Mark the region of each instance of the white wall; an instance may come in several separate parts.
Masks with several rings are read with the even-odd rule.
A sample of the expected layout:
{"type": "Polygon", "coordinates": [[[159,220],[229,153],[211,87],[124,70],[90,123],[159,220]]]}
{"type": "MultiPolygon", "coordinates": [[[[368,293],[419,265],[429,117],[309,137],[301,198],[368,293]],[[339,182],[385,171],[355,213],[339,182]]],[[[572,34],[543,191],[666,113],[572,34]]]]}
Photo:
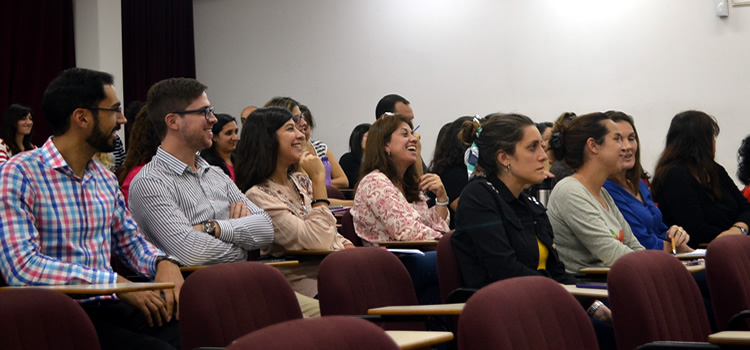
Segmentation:
{"type": "Polygon", "coordinates": [[[750,7],[731,7],[729,19],[715,17],[712,0],[564,0],[391,0],[369,1],[333,0],[302,1],[282,0],[194,0],[197,78],[209,86],[208,95],[217,110],[235,115],[247,104],[261,105],[274,95],[289,95],[310,106],[319,125],[313,138],[326,141],[338,157],[347,150],[348,134],[357,123],[374,121],[374,107],[381,95],[396,92],[411,100],[423,139],[424,157],[429,163],[439,127],[459,116],[503,111],[523,113],[538,121],[552,121],[563,111],[587,112],[620,109],[634,116],[641,135],[644,167],[652,172],[673,114],[686,109],[700,109],[716,116],[723,130],[717,144],[717,159],[732,175],[736,168],[735,154],[741,140],[750,130],[745,111],[750,110],[749,87],[750,77],[750,7]]]}
{"type": "MultiPolygon", "coordinates": [[[[121,4],[119,0],[74,0],[74,25],[76,66],[91,69],[107,72],[113,75],[115,80],[115,88],[118,96],[122,101],[123,95],[122,81],[123,82],[121,4]]],[[[124,127],[118,133],[124,143],[128,141],[124,138],[124,127]]]]}

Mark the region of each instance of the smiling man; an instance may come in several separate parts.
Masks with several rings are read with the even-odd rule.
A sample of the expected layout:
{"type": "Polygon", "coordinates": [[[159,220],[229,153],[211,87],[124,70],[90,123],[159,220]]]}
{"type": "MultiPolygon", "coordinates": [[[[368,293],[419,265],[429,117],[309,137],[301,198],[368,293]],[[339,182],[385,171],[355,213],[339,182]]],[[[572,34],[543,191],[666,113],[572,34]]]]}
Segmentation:
{"type": "Polygon", "coordinates": [[[273,228],[269,215],[247,199],[234,183],[220,168],[210,165],[196,153],[212,145],[212,127],[217,121],[205,91],[207,87],[195,79],[185,78],[172,78],[158,82],[149,89],[147,104],[148,115],[162,141],[154,157],[138,174],[130,185],[129,204],[134,217],[152,242],[187,266],[196,266],[248,260],[248,251],[269,246],[273,239],[273,228]]]}
{"type": "Polygon", "coordinates": [[[0,270],[9,285],[101,284],[129,281],[114,272],[110,264],[111,253],[115,253],[131,269],[158,282],[174,282],[176,288],[160,293],[147,291],[104,296],[83,300],[81,305],[92,320],[103,349],[172,349],[179,346],[179,327],[173,316],[183,279],[178,267],[170,258],[144,239],[127,210],[114,173],[91,160],[95,152],[111,152],[115,146],[115,132],[126,122],[110,74],[81,68],[74,68],[65,71],[48,86],[43,97],[43,111],[55,134],[41,147],[18,155],[0,167],[0,270]]]}

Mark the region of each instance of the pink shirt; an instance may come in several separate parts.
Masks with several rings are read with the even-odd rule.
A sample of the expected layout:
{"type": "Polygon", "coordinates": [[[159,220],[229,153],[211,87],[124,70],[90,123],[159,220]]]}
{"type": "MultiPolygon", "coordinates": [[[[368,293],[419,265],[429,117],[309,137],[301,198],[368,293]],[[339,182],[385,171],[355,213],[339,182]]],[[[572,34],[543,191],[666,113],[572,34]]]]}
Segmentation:
{"type": "Polygon", "coordinates": [[[138,173],[145,165],[146,164],[142,164],[132,169],[127,175],[121,187],[121,191],[124,197],[125,202],[127,207],[129,208],[128,198],[129,190],[130,185],[133,179],[138,173]]]}
{"type": "Polygon", "coordinates": [[[351,212],[356,233],[360,237],[367,242],[392,241],[425,240],[436,239],[449,230],[449,217],[443,220],[434,208],[428,208],[423,194],[420,192],[420,200],[413,203],[408,202],[401,191],[380,171],[375,170],[362,178],[358,186],[351,212]]]}

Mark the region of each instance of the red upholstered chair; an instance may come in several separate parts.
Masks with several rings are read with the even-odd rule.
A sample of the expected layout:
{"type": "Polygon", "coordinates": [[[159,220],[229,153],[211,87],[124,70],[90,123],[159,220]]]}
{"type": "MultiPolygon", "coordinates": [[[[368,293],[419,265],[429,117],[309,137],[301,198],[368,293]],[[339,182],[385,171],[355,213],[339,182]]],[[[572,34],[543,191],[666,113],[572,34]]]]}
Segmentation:
{"type": "MultiPolygon", "coordinates": [[[[337,251],[326,256],[320,264],[318,272],[318,294],[322,316],[333,315],[366,315],[368,309],[377,307],[401,305],[417,305],[418,303],[410,275],[399,259],[391,253],[383,249],[372,247],[364,247],[337,251]]],[[[385,327],[389,329],[401,329],[424,330],[423,324],[386,323],[385,327]]]]}
{"type": "Polygon", "coordinates": [[[348,209],[343,215],[341,223],[342,223],[342,235],[353,243],[356,247],[362,247],[363,245],[361,238],[357,235],[354,228],[353,219],[352,215],[348,209]]]}
{"type": "Polygon", "coordinates": [[[329,185],[326,186],[327,192],[327,194],[328,198],[344,200],[346,200],[346,198],[342,192],[340,190],[333,186],[329,185]]]}
{"type": "Polygon", "coordinates": [[[399,348],[393,340],[380,328],[365,320],[344,316],[329,316],[320,318],[293,320],[270,326],[253,332],[238,339],[229,346],[226,350],[241,350],[261,349],[277,350],[296,349],[321,350],[326,349],[349,350],[395,350],[399,348]]]}
{"type": "Polygon", "coordinates": [[[186,279],[181,291],[179,304],[181,341],[183,349],[193,349],[197,347],[221,347],[226,346],[236,339],[255,330],[274,324],[289,320],[302,318],[300,307],[291,285],[277,269],[258,262],[239,262],[211,266],[197,271],[186,279]]]}
{"type": "Polygon", "coordinates": [[[33,289],[29,290],[10,290],[0,292],[0,348],[5,350],[26,349],[38,350],[47,349],[100,349],[96,331],[87,314],[78,304],[66,295],[55,291],[33,289]]]}
{"type": "Polygon", "coordinates": [[[459,320],[459,349],[598,349],[596,337],[590,320],[575,298],[560,285],[550,278],[538,276],[528,276],[508,279],[496,282],[479,290],[468,300],[459,320]]]}
{"type": "Polygon", "coordinates": [[[610,270],[607,278],[610,305],[612,310],[613,322],[618,349],[633,349],[644,344],[657,341],[698,342],[706,342],[711,331],[705,308],[699,289],[691,275],[678,259],[663,251],[645,250],[627,254],[617,260],[610,270]]]}
{"type": "Polygon", "coordinates": [[[453,232],[452,230],[442,236],[437,247],[437,260],[439,284],[442,302],[446,303],[465,302],[477,289],[462,288],[462,277],[452,244],[451,239],[453,232]]]}
{"type": "MultiPolygon", "coordinates": [[[[750,238],[743,235],[731,235],[716,238],[709,244],[706,254],[706,274],[717,324],[720,331],[728,329],[730,319],[737,314],[746,310],[750,310],[750,238]]],[[[739,319],[732,330],[750,330],[750,323],[745,319],[739,319]]]]}

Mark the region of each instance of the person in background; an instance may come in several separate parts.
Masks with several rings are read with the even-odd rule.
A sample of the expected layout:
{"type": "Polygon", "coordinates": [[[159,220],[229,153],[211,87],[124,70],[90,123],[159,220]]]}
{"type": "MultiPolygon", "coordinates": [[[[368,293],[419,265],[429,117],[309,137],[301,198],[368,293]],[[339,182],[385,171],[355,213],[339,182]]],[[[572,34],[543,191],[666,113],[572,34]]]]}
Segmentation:
{"type": "Polygon", "coordinates": [[[746,186],[742,191],[744,197],[750,201],[750,136],[747,136],[742,142],[737,154],[738,162],[738,168],[737,173],[738,179],[746,186]]]}
{"type": "Polygon", "coordinates": [[[688,245],[689,236],[683,228],[675,225],[668,227],[662,222],[662,215],[651,198],[651,193],[642,178],[643,174],[640,159],[639,139],[632,117],[620,111],[607,111],[606,113],[617,125],[624,139],[626,150],[623,158],[624,167],[619,173],[609,176],[603,186],[611,196],[620,211],[638,240],[646,249],[656,249],[672,253],[672,241],[675,241],[676,253],[687,253],[693,251],[688,245]]]}
{"type": "MultiPolygon", "coordinates": [[[[282,257],[285,251],[294,250],[338,250],[354,246],[337,232],[336,219],[328,208],[329,204],[325,182],[325,171],[321,159],[302,150],[302,146],[305,141],[305,135],[296,128],[290,112],[284,108],[269,107],[256,110],[246,123],[248,127],[244,128],[237,153],[238,159],[237,165],[238,187],[249,199],[267,212],[271,217],[274,229],[273,245],[260,251],[262,256],[282,257]],[[304,169],[305,173],[293,171],[298,165],[304,169]]],[[[281,269],[296,291],[312,298],[317,295],[317,269],[320,261],[310,261],[291,267],[286,267],[281,269]]]]}
{"type": "Polygon", "coordinates": [[[716,120],[704,112],[691,110],[673,116],[667,135],[665,148],[657,162],[652,185],[653,196],[663,215],[665,224],[682,226],[687,231],[692,233],[690,246],[695,249],[701,244],[709,243],[718,236],[737,234],[748,234],[748,225],[750,221],[750,204],[742,194],[724,168],[715,162],[716,140],[720,130],[716,120]]]}
{"type": "Polygon", "coordinates": [[[341,189],[349,187],[348,179],[342,168],[337,160],[326,144],[319,140],[312,140],[311,137],[312,132],[316,125],[312,114],[307,106],[301,104],[300,109],[307,123],[307,127],[303,131],[307,142],[311,143],[315,150],[316,154],[319,158],[327,157],[331,167],[330,181],[332,186],[341,189]]]}
{"type": "Polygon", "coordinates": [[[464,154],[468,146],[461,138],[461,133],[464,123],[471,122],[474,117],[466,116],[458,118],[454,121],[443,126],[439,134],[435,148],[433,159],[430,165],[430,172],[437,174],[440,178],[445,187],[447,193],[449,204],[448,209],[451,220],[449,225],[450,229],[455,228],[454,214],[458,204],[461,192],[468,183],[467,167],[464,163],[464,154]]]}
{"type": "Polygon", "coordinates": [[[218,167],[235,182],[234,157],[234,153],[239,139],[238,128],[235,118],[228,114],[219,113],[215,115],[218,121],[212,128],[212,146],[200,152],[201,156],[211,165],[218,167]]]}
{"type": "Polygon", "coordinates": [[[110,152],[114,149],[115,133],[126,122],[110,74],[81,68],[72,68],[65,71],[48,85],[42,101],[43,114],[52,127],[53,135],[41,147],[14,157],[0,167],[0,212],[3,218],[0,222],[0,271],[9,285],[106,284],[131,282],[113,270],[110,262],[113,253],[132,270],[157,282],[174,282],[174,289],[111,294],[80,300],[81,306],[91,320],[103,349],[176,349],[180,344],[177,305],[184,278],[174,260],[145,239],[125,206],[114,174],[91,160],[95,152],[110,152]]]}
{"type": "Polygon", "coordinates": [[[371,126],[369,123],[363,123],[356,126],[350,135],[349,142],[349,149],[350,151],[342,155],[340,159],[340,164],[347,177],[349,186],[347,187],[353,189],[359,180],[359,173],[363,155],[366,148],[366,144],[368,132],[371,126]]]}
{"type": "Polygon", "coordinates": [[[119,174],[118,179],[125,202],[129,207],[128,200],[130,185],[133,179],[143,167],[147,163],[151,161],[161,143],[153,125],[149,119],[146,107],[140,109],[130,130],[129,149],[127,156],[119,174]]]}
{"type": "Polygon", "coordinates": [[[611,196],[603,186],[608,177],[620,173],[624,168],[624,156],[626,152],[626,146],[618,126],[605,113],[592,113],[577,117],[559,130],[559,143],[553,141],[551,145],[556,159],[565,163],[566,167],[573,170],[574,174],[558,182],[551,193],[548,204],[548,215],[555,234],[554,243],[568,272],[577,273],[582,267],[609,267],[620,257],[630,252],[644,249],[632,232],[629,225],[620,212],[611,196]]]}
{"type": "MultiPolygon", "coordinates": [[[[551,152],[549,146],[549,142],[551,138],[554,125],[554,123],[550,122],[540,122],[535,124],[542,137],[543,147],[549,158],[551,152]]],[[[548,158],[545,167],[545,169],[549,170],[550,163],[548,158]]]]}
{"type": "MultiPolygon", "coordinates": [[[[390,115],[386,114],[376,121],[369,130],[364,159],[361,169],[361,179],[356,189],[354,204],[351,210],[355,230],[365,245],[376,245],[382,241],[437,240],[449,229],[448,197],[439,176],[435,174],[417,175],[418,160],[417,149],[417,139],[413,134],[410,120],[406,117],[396,114],[390,115]],[[429,209],[423,191],[430,191],[437,195],[436,205],[429,209]]],[[[412,255],[400,258],[411,275],[420,303],[440,303],[440,298],[437,283],[437,269],[435,252],[428,252],[423,256],[412,255]]]]}
{"type": "Polygon", "coordinates": [[[251,105],[246,107],[241,111],[240,115],[241,119],[241,124],[243,127],[245,123],[250,114],[257,109],[257,108],[258,107],[251,105]]]}
{"type": "MultiPolygon", "coordinates": [[[[496,281],[521,276],[544,276],[564,284],[576,284],[575,276],[566,273],[553,244],[554,234],[544,207],[538,201],[524,193],[524,188],[541,182],[550,175],[544,168],[547,158],[542,137],[530,118],[517,114],[495,114],[482,125],[472,122],[464,123],[463,142],[471,144],[478,154],[477,163],[472,165],[482,168],[485,175],[474,177],[464,190],[458,205],[455,231],[451,238],[465,287],[479,289],[496,281]]],[[[593,321],[600,344],[609,344],[600,348],[613,348],[614,340],[610,310],[598,300],[586,298],[579,300],[593,321]]]]}
{"type": "Polygon", "coordinates": [[[0,132],[0,160],[0,164],[4,163],[12,156],[28,150],[36,148],[31,142],[33,123],[33,119],[30,108],[17,104],[12,104],[6,111],[3,120],[2,130],[0,132]]]}
{"type": "MultiPolygon", "coordinates": [[[[552,150],[548,151],[549,161],[549,170],[554,176],[552,179],[552,186],[566,177],[571,175],[574,172],[566,166],[561,158],[559,162],[552,150]]],[[[553,125],[548,147],[551,148],[553,144],[560,144],[560,131],[564,129],[576,116],[576,114],[572,112],[563,112],[556,120],[553,125]]]]}

